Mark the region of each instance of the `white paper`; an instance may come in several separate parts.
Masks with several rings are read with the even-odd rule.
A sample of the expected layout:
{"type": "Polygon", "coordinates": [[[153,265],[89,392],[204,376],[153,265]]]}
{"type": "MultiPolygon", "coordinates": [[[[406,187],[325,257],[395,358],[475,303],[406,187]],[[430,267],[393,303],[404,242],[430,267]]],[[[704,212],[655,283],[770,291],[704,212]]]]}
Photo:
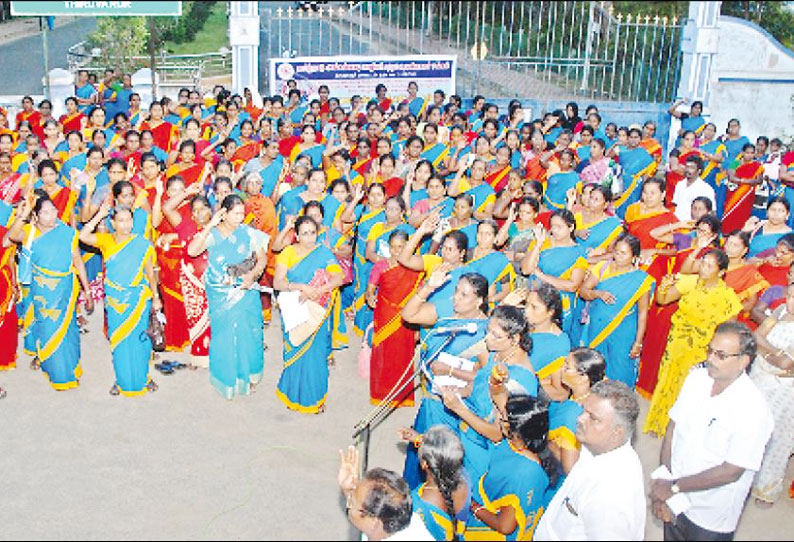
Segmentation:
{"type": "MultiPolygon", "coordinates": [[[[443,352],[438,356],[437,361],[453,368],[468,371],[473,371],[474,367],[474,362],[467,359],[443,352]]],[[[440,387],[449,387],[462,388],[466,386],[467,382],[454,376],[444,375],[434,375],[433,382],[432,392],[440,395],[440,387]]]]}
{"type": "Polygon", "coordinates": [[[284,330],[287,334],[293,329],[309,320],[310,316],[308,306],[300,301],[301,292],[297,291],[289,291],[278,294],[279,311],[281,315],[284,330]]]}
{"type": "MultiPolygon", "coordinates": [[[[677,493],[665,501],[672,513],[677,516],[691,508],[691,503],[688,498],[684,493],[677,493]]],[[[673,480],[674,478],[672,474],[665,465],[660,465],[651,475],[651,479],[673,480]]]]}

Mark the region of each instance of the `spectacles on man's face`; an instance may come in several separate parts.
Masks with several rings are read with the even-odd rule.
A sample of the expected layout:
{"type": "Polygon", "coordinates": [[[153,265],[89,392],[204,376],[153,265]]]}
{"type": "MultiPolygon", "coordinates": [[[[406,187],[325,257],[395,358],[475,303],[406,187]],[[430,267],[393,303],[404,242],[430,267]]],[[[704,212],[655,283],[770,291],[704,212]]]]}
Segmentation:
{"type": "Polygon", "coordinates": [[[728,353],[724,351],[714,349],[709,346],[707,349],[707,358],[715,357],[722,362],[729,358],[733,357],[737,357],[743,355],[741,352],[737,353],[728,353]]]}

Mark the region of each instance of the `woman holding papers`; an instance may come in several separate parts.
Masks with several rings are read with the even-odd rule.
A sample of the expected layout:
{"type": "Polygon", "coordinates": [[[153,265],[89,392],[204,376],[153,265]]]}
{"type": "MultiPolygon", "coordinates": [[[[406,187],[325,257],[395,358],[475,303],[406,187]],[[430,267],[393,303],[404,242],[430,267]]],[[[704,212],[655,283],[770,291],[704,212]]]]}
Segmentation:
{"type": "MultiPolygon", "coordinates": [[[[467,371],[438,361],[424,367],[424,375],[429,378],[430,374],[449,376],[460,379],[464,384],[473,380],[476,369],[487,362],[488,353],[484,343],[488,322],[486,315],[488,310],[488,281],[478,273],[465,273],[458,278],[453,296],[433,297],[433,301],[426,301],[430,296],[452,279],[450,274],[451,264],[441,263],[422,286],[416,290],[402,309],[402,317],[407,323],[428,327],[429,331],[423,343],[422,353],[423,361],[439,354],[440,349],[447,355],[467,361],[476,360],[472,369],[467,371]],[[461,330],[468,325],[473,326],[474,333],[461,330]],[[461,329],[458,333],[450,334],[449,329],[461,329]]],[[[412,427],[421,434],[434,425],[441,424],[454,428],[459,421],[441,402],[439,397],[430,393],[428,382],[423,378],[424,396],[412,427]]],[[[409,447],[406,459],[404,476],[410,487],[415,489],[421,482],[420,470],[415,448],[409,447]]]]}
{"type": "Polygon", "coordinates": [[[245,213],[243,201],[237,195],[229,195],[224,198],[220,209],[203,229],[194,236],[187,249],[188,255],[194,258],[208,251],[208,265],[204,277],[212,332],[209,347],[210,381],[225,398],[231,399],[238,394],[249,394],[262,377],[264,365],[263,344],[263,318],[259,292],[253,288],[266,267],[268,235],[243,224],[245,213]]]}
{"type": "Polygon", "coordinates": [[[344,281],[344,275],[336,257],[328,247],[317,243],[318,224],[310,217],[305,215],[296,219],[295,228],[298,242],[287,247],[277,256],[273,287],[282,293],[279,300],[283,321],[284,347],[283,351],[284,367],[275,393],[288,408],[299,412],[318,414],[324,412],[328,385],[328,361],[334,349],[344,347],[347,337],[337,332],[342,322],[342,316],[339,289],[344,281]],[[287,314],[292,313],[291,306],[295,307],[294,313],[303,312],[303,322],[288,321],[287,314]]]}

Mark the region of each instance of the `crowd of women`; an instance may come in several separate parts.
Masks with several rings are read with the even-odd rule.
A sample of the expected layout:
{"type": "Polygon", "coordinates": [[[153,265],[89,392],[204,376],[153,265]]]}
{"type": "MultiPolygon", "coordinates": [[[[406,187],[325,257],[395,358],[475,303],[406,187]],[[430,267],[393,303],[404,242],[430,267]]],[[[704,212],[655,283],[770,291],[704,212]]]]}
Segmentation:
{"type": "Polygon", "coordinates": [[[530,538],[548,496],[579,456],[575,424],[590,386],[603,378],[620,381],[651,400],[643,430],[661,436],[687,371],[705,358],[708,342],[717,324],[735,318],[758,330],[763,354],[753,373],[777,412],[774,446],[756,484],[755,497],[770,504],[779,496],[794,435],[792,411],[794,238],[791,209],[794,198],[794,153],[787,153],[779,140],[759,137],[753,145],[733,119],[724,131],[702,118],[702,104],[672,104],[671,114],[681,120],[679,138],[665,161],[654,123],[624,127],[606,121],[592,104],[580,118],[577,104],[528,120],[518,99],[504,110],[476,95],[467,111],[460,96],[421,95],[415,82],[394,96],[380,83],[373,98],[354,96],[345,107],[322,85],[309,100],[292,80],[287,96],[234,95],[219,86],[206,96],[188,88],[143,107],[128,78],[111,71],[95,86],[82,71],[65,115],[54,119],[51,104],[25,98],[15,120],[0,114],[0,226],[2,230],[0,368],[14,368],[20,335],[24,350],[57,391],[78,387],[81,374],[80,334],[87,332],[85,316],[101,301],[115,372],[110,394],[138,395],[158,389],[151,377],[152,331],[161,313],[166,351],[189,350],[191,368],[208,368],[210,382],[226,399],[251,392],[264,375],[263,331],[275,306],[298,302],[304,310],[301,321],[283,327],[283,366],[276,393],[288,408],[308,414],[324,411],[334,353],[348,344],[348,329],[362,337],[359,372],[368,376],[372,403],[390,400],[394,406],[419,405],[414,426],[402,432],[409,445],[405,474],[430,530],[440,539],[462,533],[530,538]],[[422,433],[444,425],[460,440],[469,486],[421,454],[422,433]],[[422,372],[418,394],[409,384],[418,365],[422,372]]]}

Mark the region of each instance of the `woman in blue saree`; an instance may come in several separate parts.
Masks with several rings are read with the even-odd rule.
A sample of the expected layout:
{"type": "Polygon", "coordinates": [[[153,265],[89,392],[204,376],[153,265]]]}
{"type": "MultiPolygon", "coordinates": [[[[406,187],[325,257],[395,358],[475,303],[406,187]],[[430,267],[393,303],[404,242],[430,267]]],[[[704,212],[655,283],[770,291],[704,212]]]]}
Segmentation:
{"type": "Polygon", "coordinates": [[[322,157],[325,150],[325,145],[316,143],[317,133],[312,125],[306,124],[300,129],[300,135],[301,141],[293,147],[289,157],[289,161],[294,164],[297,159],[301,156],[308,156],[311,161],[312,168],[322,168],[322,157]]]}
{"type": "Polygon", "coordinates": [[[639,239],[625,232],[615,241],[614,262],[601,262],[594,267],[583,283],[579,293],[582,299],[590,302],[581,340],[582,344],[602,352],[607,360],[606,374],[609,379],[623,381],[630,389],[634,388],[637,379],[639,359],[646,328],[648,310],[655,283],[654,278],[635,266],[641,251],[639,239]]]}
{"type": "Polygon", "coordinates": [[[544,509],[549,488],[555,487],[559,477],[559,465],[549,450],[548,443],[549,414],[546,405],[535,397],[522,394],[509,396],[499,409],[499,428],[503,440],[493,447],[485,472],[475,482],[469,516],[463,540],[531,540],[544,509]]]}
{"type": "Polygon", "coordinates": [[[296,329],[283,333],[284,343],[283,355],[284,367],[275,393],[288,408],[299,412],[318,414],[324,412],[328,386],[328,363],[333,351],[346,345],[346,337],[338,332],[342,319],[339,289],[344,279],[341,268],[333,252],[325,246],[317,244],[317,224],[309,216],[301,216],[296,222],[297,243],[286,248],[277,256],[274,278],[274,288],[282,292],[299,291],[303,300],[313,302],[324,314],[319,318],[306,323],[312,330],[299,334],[296,329]]]}
{"type": "Polygon", "coordinates": [[[584,208],[579,212],[575,214],[576,226],[576,236],[580,245],[585,249],[589,256],[593,256],[607,252],[615,240],[623,232],[623,225],[620,219],[612,215],[607,215],[606,210],[612,200],[612,193],[610,189],[602,185],[590,184],[585,190],[587,197],[583,199],[584,208]]]}
{"type": "MultiPolygon", "coordinates": [[[[484,340],[488,323],[486,316],[488,308],[487,301],[488,286],[485,278],[472,272],[462,275],[453,286],[455,295],[436,298],[433,302],[427,300],[433,293],[452,280],[449,264],[442,264],[430,275],[428,280],[415,292],[402,309],[403,320],[407,323],[422,326],[429,329],[421,349],[421,363],[425,364],[429,356],[437,356],[440,348],[445,353],[472,361],[474,365],[473,370],[454,368],[436,359],[423,371],[421,403],[412,428],[421,434],[434,425],[443,424],[457,431],[458,420],[453,413],[445,408],[435,390],[431,390],[431,375],[443,375],[452,376],[471,383],[478,366],[486,363],[488,355],[484,340]],[[455,334],[436,333],[441,327],[473,325],[474,333],[463,332],[455,334]]],[[[420,469],[415,447],[408,447],[405,463],[404,477],[412,489],[421,483],[420,469]]]]}
{"type": "Polygon", "coordinates": [[[367,284],[373,263],[368,260],[366,256],[367,239],[370,231],[374,225],[384,220],[385,188],[380,184],[372,184],[366,192],[367,204],[362,204],[365,193],[360,187],[356,187],[352,201],[347,205],[340,218],[342,223],[353,223],[355,253],[353,255],[354,298],[353,307],[357,317],[354,323],[354,331],[358,336],[362,336],[368,324],[363,312],[367,310],[366,295],[367,284]],[[357,315],[361,312],[362,316],[357,315]]]}
{"type": "Polygon", "coordinates": [[[264,367],[263,336],[263,315],[259,292],[252,288],[264,271],[267,259],[267,247],[270,240],[267,234],[243,224],[245,217],[244,203],[237,195],[229,195],[224,198],[220,209],[206,226],[194,236],[187,249],[188,255],[194,258],[208,250],[208,266],[204,276],[208,303],[211,334],[209,349],[210,382],[227,399],[248,394],[262,378],[264,367]],[[253,268],[244,273],[232,272],[234,267],[254,260],[253,268]]]}
{"type": "Polygon", "coordinates": [[[581,182],[578,174],[572,169],[574,164],[574,155],[573,151],[566,149],[561,152],[559,156],[559,161],[560,171],[549,176],[547,180],[547,184],[544,194],[544,200],[548,209],[553,210],[565,209],[567,204],[567,194],[570,189],[577,189],[579,192],[581,188],[581,182]]]}
{"type": "Polygon", "coordinates": [[[774,254],[777,244],[782,237],[793,230],[787,225],[790,215],[790,203],[785,197],[779,196],[770,199],[767,205],[767,220],[761,221],[754,217],[750,218],[744,228],[752,237],[746,258],[757,257],[766,257],[774,254]]]}
{"type": "Polygon", "coordinates": [[[159,310],[162,304],[158,293],[154,268],[154,250],[152,245],[144,236],[133,233],[133,213],[129,207],[119,206],[112,210],[113,233],[93,233],[99,223],[112,214],[109,202],[103,202],[95,216],[81,230],[80,241],[97,248],[101,251],[104,263],[105,308],[116,381],[110,391],[111,395],[137,396],[156,391],[157,386],[149,375],[149,366],[152,359],[152,343],[146,332],[149,324],[150,310],[159,310]]]}
{"type": "Polygon", "coordinates": [[[530,276],[530,286],[533,279],[549,283],[561,291],[563,307],[563,331],[569,333],[573,326],[574,312],[576,305],[576,293],[584,279],[587,266],[584,248],[575,241],[575,219],[572,213],[567,210],[553,212],[550,222],[551,226],[549,236],[541,225],[536,226],[535,240],[521,263],[521,272],[530,276]]]}
{"type": "Polygon", "coordinates": [[[486,162],[482,159],[478,158],[472,161],[470,169],[471,173],[469,178],[465,178],[466,167],[461,166],[455,178],[448,187],[448,194],[454,198],[462,194],[471,196],[473,203],[473,215],[475,219],[491,218],[496,198],[494,189],[489,185],[485,179],[487,169],[486,162]]]}
{"type": "Polygon", "coordinates": [[[642,139],[642,131],[637,128],[631,128],[628,135],[628,148],[619,154],[619,163],[623,170],[622,178],[623,182],[622,192],[614,202],[615,214],[622,219],[628,207],[639,200],[642,192],[642,183],[645,178],[653,177],[658,165],[651,154],[641,145],[642,139]]]}
{"type": "Polygon", "coordinates": [[[474,197],[468,193],[464,193],[456,196],[454,200],[454,204],[452,214],[448,219],[443,219],[439,230],[436,231],[431,242],[429,252],[434,255],[440,248],[441,236],[451,231],[461,231],[467,238],[469,247],[474,247],[477,243],[477,227],[478,221],[473,218],[474,208],[474,197]]]}
{"type": "MultiPolygon", "coordinates": [[[[76,319],[76,306],[80,285],[86,293],[89,287],[82,258],[78,248],[78,235],[76,231],[59,220],[57,208],[46,195],[39,195],[34,205],[32,190],[30,196],[23,201],[17,218],[5,236],[4,245],[9,246],[10,242],[23,243],[29,249],[31,281],[28,295],[32,317],[26,346],[31,347],[39,362],[42,370],[48,377],[53,388],[60,391],[78,387],[81,374],[79,329],[76,319]],[[32,212],[34,217],[30,224],[25,223],[32,212]]],[[[93,311],[93,301],[87,296],[86,310],[93,311]]]]}
{"type": "Polygon", "coordinates": [[[471,256],[466,263],[467,272],[476,272],[485,277],[489,284],[489,301],[492,305],[499,302],[513,289],[515,276],[513,265],[505,254],[496,250],[495,243],[498,232],[498,226],[493,220],[487,219],[477,223],[477,244],[471,252],[471,256]]]}
{"type": "Polygon", "coordinates": [[[701,173],[701,178],[716,190],[721,185],[726,173],[720,168],[727,155],[727,150],[723,142],[716,137],[717,130],[716,125],[712,123],[707,123],[703,129],[698,147],[703,157],[704,163],[703,171],[701,173]]]}

